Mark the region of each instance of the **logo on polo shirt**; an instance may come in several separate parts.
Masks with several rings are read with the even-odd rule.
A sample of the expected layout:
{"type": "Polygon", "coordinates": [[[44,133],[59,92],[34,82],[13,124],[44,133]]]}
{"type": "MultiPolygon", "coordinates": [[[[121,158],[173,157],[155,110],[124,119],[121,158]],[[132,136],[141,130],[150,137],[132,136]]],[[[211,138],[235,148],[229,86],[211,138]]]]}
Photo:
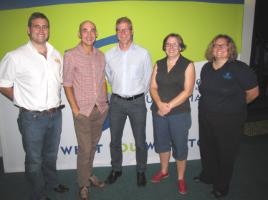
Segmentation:
{"type": "Polygon", "coordinates": [[[231,80],[232,78],[232,74],[229,72],[225,72],[227,73],[223,74],[223,78],[226,80],[231,80]]]}

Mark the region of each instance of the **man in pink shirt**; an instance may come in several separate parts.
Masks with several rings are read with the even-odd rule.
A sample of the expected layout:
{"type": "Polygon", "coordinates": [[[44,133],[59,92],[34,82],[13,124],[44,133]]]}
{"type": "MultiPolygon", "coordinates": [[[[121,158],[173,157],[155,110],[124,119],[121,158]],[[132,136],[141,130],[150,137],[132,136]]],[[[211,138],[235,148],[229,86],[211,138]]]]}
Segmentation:
{"type": "Polygon", "coordinates": [[[103,53],[93,47],[95,41],[97,36],[97,32],[95,24],[88,20],[81,23],[79,27],[79,31],[78,35],[81,41],[77,46],[65,52],[64,57],[63,83],[65,92],[67,98],[73,113],[74,124],[78,145],[77,167],[78,181],[80,189],[80,198],[83,200],[88,200],[88,188],[91,184],[98,187],[103,187],[104,183],[98,180],[97,177],[92,174],[93,161],[96,149],[96,145],[100,139],[103,123],[107,114],[108,107],[107,100],[107,93],[104,68],[105,68],[105,59],[103,53]]]}

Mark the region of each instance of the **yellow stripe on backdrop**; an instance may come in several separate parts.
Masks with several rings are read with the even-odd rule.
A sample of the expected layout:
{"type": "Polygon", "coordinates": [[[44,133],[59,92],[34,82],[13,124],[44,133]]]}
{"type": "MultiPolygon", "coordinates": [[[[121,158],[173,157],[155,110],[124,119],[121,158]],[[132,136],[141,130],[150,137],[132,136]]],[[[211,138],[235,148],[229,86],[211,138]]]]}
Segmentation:
{"type": "MultiPolygon", "coordinates": [[[[2,58],[6,52],[11,50],[25,43],[28,39],[26,32],[28,16],[33,12],[38,11],[43,12],[49,17],[51,25],[50,42],[62,53],[66,50],[76,45],[79,41],[77,37],[78,26],[80,22],[86,19],[90,19],[96,23],[99,34],[98,40],[115,34],[115,20],[122,16],[127,16],[132,19],[134,26],[134,38],[135,42],[143,46],[149,50],[152,56],[154,62],[164,55],[161,49],[163,37],[172,31],[181,34],[185,41],[187,48],[184,55],[196,62],[204,60],[204,52],[210,40],[218,33],[226,33],[232,36],[237,44],[239,51],[241,46],[242,34],[243,10],[243,4],[227,4],[207,3],[179,1],[180,2],[156,1],[140,1],[136,2],[130,1],[115,1],[113,2],[102,2],[71,4],[57,5],[0,11],[0,25],[1,29],[0,46],[0,58],[2,58]]],[[[101,48],[104,52],[113,45],[109,45],[101,48]]]]}

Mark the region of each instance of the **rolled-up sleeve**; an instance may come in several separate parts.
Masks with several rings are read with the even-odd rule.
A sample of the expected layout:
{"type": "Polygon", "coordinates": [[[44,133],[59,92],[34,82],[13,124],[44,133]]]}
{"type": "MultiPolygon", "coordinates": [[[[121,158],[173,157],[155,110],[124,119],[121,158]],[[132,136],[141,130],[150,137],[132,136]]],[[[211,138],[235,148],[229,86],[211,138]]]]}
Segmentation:
{"type": "Polygon", "coordinates": [[[14,83],[16,76],[16,66],[14,60],[13,60],[11,55],[8,53],[2,60],[0,64],[0,87],[11,87],[15,84],[14,83]]]}

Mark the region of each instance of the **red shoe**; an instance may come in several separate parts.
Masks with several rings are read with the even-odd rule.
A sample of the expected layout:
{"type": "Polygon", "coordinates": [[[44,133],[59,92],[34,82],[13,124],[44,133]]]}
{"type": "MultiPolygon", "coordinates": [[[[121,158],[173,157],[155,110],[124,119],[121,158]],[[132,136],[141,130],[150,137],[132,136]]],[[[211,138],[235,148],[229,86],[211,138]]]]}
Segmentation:
{"type": "Polygon", "coordinates": [[[156,183],[157,183],[166,178],[170,175],[169,174],[168,172],[164,174],[160,171],[159,171],[152,177],[151,182],[156,183]]]}
{"type": "Polygon", "coordinates": [[[185,195],[183,194],[187,194],[187,189],[185,180],[184,179],[182,180],[178,180],[178,189],[179,193],[185,195]]]}

